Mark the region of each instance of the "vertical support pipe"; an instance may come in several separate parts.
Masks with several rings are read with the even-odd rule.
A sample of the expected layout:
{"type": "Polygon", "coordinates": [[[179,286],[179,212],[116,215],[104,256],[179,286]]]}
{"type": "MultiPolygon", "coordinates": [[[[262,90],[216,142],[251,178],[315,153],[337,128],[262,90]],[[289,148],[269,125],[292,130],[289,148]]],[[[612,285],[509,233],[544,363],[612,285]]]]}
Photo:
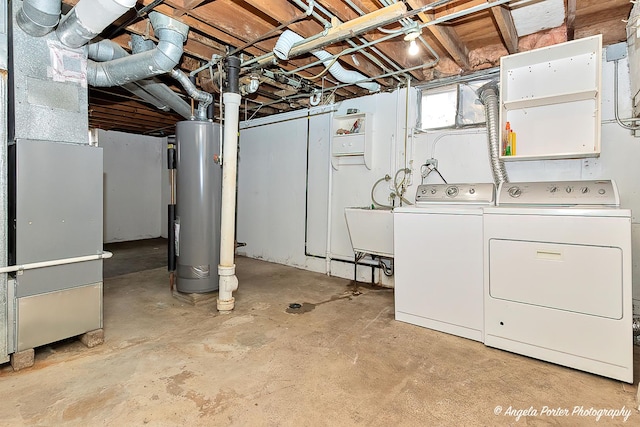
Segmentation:
{"type": "Polygon", "coordinates": [[[175,159],[175,146],[171,140],[167,150],[167,155],[169,176],[170,198],[168,206],[168,261],[167,266],[170,273],[170,281],[173,289],[174,279],[174,273],[176,269],[176,260],[175,229],[176,207],[175,182],[175,174],[176,170],[175,159]]]}
{"type": "Polygon", "coordinates": [[[236,194],[237,162],[237,153],[239,118],[239,109],[241,101],[239,90],[240,59],[232,56],[227,59],[227,92],[222,96],[225,108],[224,133],[224,156],[222,186],[220,258],[220,263],[218,267],[219,281],[219,293],[217,301],[217,309],[221,312],[228,312],[234,309],[235,300],[232,294],[238,287],[238,282],[235,272],[234,256],[235,248],[235,216],[236,194]]]}

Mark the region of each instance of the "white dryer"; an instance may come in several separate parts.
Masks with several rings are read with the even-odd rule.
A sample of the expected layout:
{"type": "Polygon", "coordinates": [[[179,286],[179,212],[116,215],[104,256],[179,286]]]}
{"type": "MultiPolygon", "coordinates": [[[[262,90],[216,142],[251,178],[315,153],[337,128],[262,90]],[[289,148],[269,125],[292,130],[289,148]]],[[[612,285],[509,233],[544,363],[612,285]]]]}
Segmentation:
{"type": "Polygon", "coordinates": [[[396,208],[393,213],[394,221],[395,285],[395,318],[400,321],[483,342],[483,245],[482,234],[483,206],[493,205],[495,200],[495,186],[490,183],[476,184],[428,184],[418,186],[415,206],[396,208]]]}
{"type": "Polygon", "coordinates": [[[619,196],[614,181],[594,181],[504,183],[498,188],[497,206],[484,208],[484,258],[485,344],[498,348],[631,383],[633,378],[632,298],[631,267],[631,211],[619,208],[619,196]]]}

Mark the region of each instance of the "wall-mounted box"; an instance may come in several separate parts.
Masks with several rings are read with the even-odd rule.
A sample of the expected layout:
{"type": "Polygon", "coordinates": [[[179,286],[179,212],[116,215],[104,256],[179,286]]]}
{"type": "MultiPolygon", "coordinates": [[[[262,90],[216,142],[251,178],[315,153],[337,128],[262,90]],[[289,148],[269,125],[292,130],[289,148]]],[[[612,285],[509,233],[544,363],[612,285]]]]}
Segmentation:
{"type": "Polygon", "coordinates": [[[337,115],[333,117],[331,151],[332,156],[331,160],[334,168],[337,169],[340,164],[349,164],[364,165],[371,170],[372,150],[371,151],[372,140],[372,118],[370,113],[355,113],[346,115],[337,115]]]}
{"type": "Polygon", "coordinates": [[[516,153],[509,156],[502,154],[501,160],[525,160],[593,157],[600,155],[602,35],[594,36],[517,54],[502,57],[500,69],[500,140],[504,141],[507,121],[516,136],[516,153]]]}

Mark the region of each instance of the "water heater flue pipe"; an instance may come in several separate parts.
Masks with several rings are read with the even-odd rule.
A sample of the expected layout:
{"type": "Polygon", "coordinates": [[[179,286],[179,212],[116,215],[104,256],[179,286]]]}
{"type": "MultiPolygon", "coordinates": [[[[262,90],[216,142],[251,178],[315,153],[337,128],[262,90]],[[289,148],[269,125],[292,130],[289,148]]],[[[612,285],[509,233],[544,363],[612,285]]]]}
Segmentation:
{"type": "Polygon", "coordinates": [[[186,40],[189,27],[171,18],[156,12],[150,12],[149,17],[155,34],[159,41],[155,49],[106,62],[97,62],[89,61],[87,65],[87,80],[90,86],[105,87],[117,86],[169,72],[177,65],[183,52],[183,44],[186,40]]]}
{"type": "Polygon", "coordinates": [[[217,309],[221,312],[228,312],[234,309],[235,301],[232,293],[238,288],[238,280],[235,274],[234,254],[235,250],[235,213],[237,166],[237,155],[239,112],[241,97],[239,90],[239,82],[240,62],[239,57],[227,57],[227,90],[223,95],[224,111],[224,137],[223,156],[224,154],[222,185],[220,257],[220,262],[218,267],[219,281],[219,293],[217,301],[217,309]]]}
{"type": "Polygon", "coordinates": [[[197,110],[195,115],[197,120],[207,120],[207,107],[214,102],[213,95],[207,92],[198,89],[185,73],[177,69],[173,69],[171,72],[171,76],[179,82],[191,98],[198,102],[197,110]]]}
{"type": "Polygon", "coordinates": [[[136,0],[80,0],[74,7],[61,21],[56,31],[57,36],[62,43],[71,48],[77,48],[86,44],[136,4],[136,0]]]}
{"type": "Polygon", "coordinates": [[[59,21],[61,10],[61,0],[25,0],[17,14],[16,20],[20,28],[28,34],[35,37],[43,36],[51,32],[55,28],[59,21]]]}

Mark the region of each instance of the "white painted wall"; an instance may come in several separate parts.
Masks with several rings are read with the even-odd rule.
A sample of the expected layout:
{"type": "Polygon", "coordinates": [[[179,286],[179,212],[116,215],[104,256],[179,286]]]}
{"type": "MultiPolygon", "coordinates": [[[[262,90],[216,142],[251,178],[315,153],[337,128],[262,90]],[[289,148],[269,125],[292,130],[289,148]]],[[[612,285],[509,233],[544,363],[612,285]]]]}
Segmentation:
{"type": "MultiPolygon", "coordinates": [[[[307,247],[313,255],[325,255],[327,246],[326,230],[330,222],[330,253],[332,257],[354,259],[344,217],[344,206],[370,206],[370,192],[373,182],[387,174],[392,175],[404,165],[405,151],[407,156],[406,166],[412,169],[412,181],[406,197],[412,200],[420,180],[420,165],[433,155],[439,162],[439,170],[449,182],[492,182],[484,129],[431,132],[407,136],[405,149],[405,120],[410,129],[414,124],[416,113],[416,91],[410,90],[408,103],[406,88],[392,93],[385,93],[349,100],[326,108],[343,115],[349,107],[372,113],[374,120],[373,168],[369,170],[361,165],[340,166],[338,170],[330,169],[329,158],[331,113],[318,115],[311,118],[307,227],[307,247]],[[327,204],[331,202],[330,221],[327,217],[327,204]],[[434,145],[435,139],[447,133],[434,145]]],[[[327,270],[323,259],[304,255],[304,194],[306,155],[306,111],[273,116],[241,123],[238,198],[238,240],[248,244],[238,252],[249,256],[323,272],[327,270]],[[290,120],[297,115],[305,118],[290,120]]],[[[637,184],[640,180],[640,141],[615,123],[613,111],[613,63],[604,61],[603,65],[602,104],[602,152],[599,158],[585,159],[508,162],[506,167],[512,181],[590,179],[615,179],[620,190],[622,207],[633,209],[634,275],[634,294],[640,296],[640,196],[637,184]]],[[[631,115],[628,64],[623,59],[620,63],[620,115],[627,118],[631,115]]],[[[353,278],[353,265],[334,261],[330,265],[331,275],[353,278]]],[[[363,267],[358,272],[359,280],[371,281],[371,270],[363,267]]],[[[379,200],[383,202],[391,187],[382,185],[376,193],[379,200]]],[[[375,280],[390,284],[388,279],[376,272],[375,280]]],[[[439,182],[432,173],[426,182],[439,182]]]]}
{"type": "Polygon", "coordinates": [[[104,239],[106,243],[160,237],[166,227],[166,200],[163,204],[163,189],[166,185],[166,168],[162,162],[166,144],[166,138],[161,138],[108,131],[99,131],[98,138],[99,146],[103,147],[104,159],[103,183],[104,187],[104,239]]]}

